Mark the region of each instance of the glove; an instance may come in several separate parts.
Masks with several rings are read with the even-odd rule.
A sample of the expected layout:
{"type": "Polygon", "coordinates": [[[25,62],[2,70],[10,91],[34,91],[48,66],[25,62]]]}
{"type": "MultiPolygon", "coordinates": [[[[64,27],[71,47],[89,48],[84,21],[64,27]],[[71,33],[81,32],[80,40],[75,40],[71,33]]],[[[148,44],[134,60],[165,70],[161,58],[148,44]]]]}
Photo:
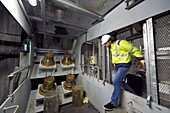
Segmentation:
{"type": "Polygon", "coordinates": [[[142,67],[145,67],[145,60],[140,60],[140,62],[142,65],[142,67]]]}
{"type": "Polygon", "coordinates": [[[88,97],[86,97],[83,99],[83,103],[88,103],[89,101],[88,97]]]}

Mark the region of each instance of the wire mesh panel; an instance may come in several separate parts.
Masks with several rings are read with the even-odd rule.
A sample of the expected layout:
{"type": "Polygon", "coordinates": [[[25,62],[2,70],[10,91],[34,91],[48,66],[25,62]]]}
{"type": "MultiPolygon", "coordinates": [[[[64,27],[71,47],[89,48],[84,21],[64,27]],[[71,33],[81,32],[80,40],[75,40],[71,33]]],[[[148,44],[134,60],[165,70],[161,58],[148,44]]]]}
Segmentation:
{"type": "Polygon", "coordinates": [[[156,51],[157,49],[156,54],[157,70],[159,91],[159,99],[160,105],[162,105],[170,108],[170,75],[169,77],[170,69],[170,14],[168,14],[168,15],[160,17],[154,20],[155,33],[156,51]]]}

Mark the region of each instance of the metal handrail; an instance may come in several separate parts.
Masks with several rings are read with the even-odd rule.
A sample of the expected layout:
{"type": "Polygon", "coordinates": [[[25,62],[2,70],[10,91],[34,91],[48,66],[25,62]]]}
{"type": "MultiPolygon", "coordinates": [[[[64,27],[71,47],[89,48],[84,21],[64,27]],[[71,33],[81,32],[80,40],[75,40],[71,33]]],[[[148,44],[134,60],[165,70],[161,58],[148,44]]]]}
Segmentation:
{"type": "MultiPolygon", "coordinates": [[[[8,97],[12,97],[14,93],[11,89],[11,87],[10,86],[12,85],[10,85],[12,80],[13,76],[18,73],[24,70],[29,68],[31,66],[29,65],[27,66],[26,66],[18,70],[11,73],[10,74],[9,76],[8,74],[8,80],[9,92],[7,93],[9,93],[8,97]]],[[[26,79],[28,77],[27,75],[26,79]]],[[[15,91],[17,89],[16,87],[15,91]]],[[[19,87],[21,84],[18,86],[19,87]]],[[[28,69],[28,71],[29,71],[29,70],[28,69]]],[[[27,74],[28,74],[28,73],[27,72],[27,74]]]]}
{"type": "Polygon", "coordinates": [[[4,109],[4,113],[8,113],[5,111],[9,109],[15,108],[14,112],[12,113],[16,113],[19,107],[19,105],[12,105],[14,106],[4,107],[3,111],[4,109]]]}
{"type": "Polygon", "coordinates": [[[11,74],[7,76],[9,77],[13,77],[14,75],[15,74],[20,72],[30,67],[30,65],[26,66],[18,70],[11,73],[9,73],[11,74]]]}
{"type": "Polygon", "coordinates": [[[94,66],[89,64],[80,64],[80,66],[90,67],[93,68],[98,68],[96,69],[100,68],[98,66],[94,66]]]}

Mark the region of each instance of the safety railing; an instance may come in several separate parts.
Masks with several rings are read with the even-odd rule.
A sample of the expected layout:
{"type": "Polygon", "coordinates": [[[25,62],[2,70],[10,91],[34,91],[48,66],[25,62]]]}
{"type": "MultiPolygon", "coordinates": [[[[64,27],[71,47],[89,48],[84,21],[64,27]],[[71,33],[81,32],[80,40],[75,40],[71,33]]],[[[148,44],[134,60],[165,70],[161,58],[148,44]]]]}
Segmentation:
{"type": "Polygon", "coordinates": [[[17,113],[19,111],[23,112],[22,111],[24,110],[20,110],[19,109],[20,105],[21,107],[21,109],[24,109],[22,108],[23,106],[26,107],[23,104],[22,105],[18,99],[24,100],[24,101],[27,99],[24,99],[28,97],[25,95],[21,97],[17,94],[20,94],[20,92],[27,93],[30,91],[26,89],[25,90],[26,86],[29,90],[28,86],[30,67],[30,65],[27,66],[26,66],[18,70],[13,72],[9,75],[8,76],[8,86],[9,84],[11,88],[9,89],[9,93],[8,98],[4,101],[0,107],[0,113],[17,113]],[[20,84],[17,85],[19,86],[15,89],[12,88],[13,83],[13,79],[14,79],[16,74],[18,74],[18,72],[19,74],[20,72],[21,74],[20,76],[25,76],[20,84]],[[25,74],[25,73],[22,73],[21,72],[22,72],[27,69],[28,69],[27,72],[26,70],[26,75],[25,74]]]}
{"type": "MultiPolygon", "coordinates": [[[[25,79],[28,77],[30,65],[26,66],[9,74],[8,76],[8,80],[9,92],[8,92],[10,96],[12,94],[14,90],[15,90],[18,88],[15,89],[14,88],[13,84],[14,80],[18,73],[21,73],[20,77],[21,75],[22,77],[22,73],[21,72],[27,69],[28,69],[26,76],[25,74],[25,79]]],[[[18,83],[18,87],[19,87],[19,86],[24,80],[19,84],[18,83]]],[[[19,81],[18,80],[18,82],[19,82],[19,81]]]]}
{"type": "Polygon", "coordinates": [[[14,106],[4,107],[4,113],[9,113],[7,111],[10,109],[16,108],[15,109],[13,113],[17,113],[17,111],[19,107],[19,105],[12,105],[14,106]]]}

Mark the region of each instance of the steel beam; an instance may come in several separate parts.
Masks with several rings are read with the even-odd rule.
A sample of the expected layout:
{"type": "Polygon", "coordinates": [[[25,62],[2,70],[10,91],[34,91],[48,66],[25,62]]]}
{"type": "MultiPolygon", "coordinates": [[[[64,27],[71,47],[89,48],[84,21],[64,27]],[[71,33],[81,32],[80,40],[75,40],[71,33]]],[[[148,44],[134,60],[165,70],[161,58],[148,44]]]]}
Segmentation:
{"type": "MultiPolygon", "coordinates": [[[[51,23],[58,26],[72,29],[78,30],[83,32],[87,32],[87,29],[80,28],[75,26],[64,23],[53,20],[47,17],[46,16],[46,21],[47,23],[51,23]]],[[[32,20],[39,21],[43,22],[43,19],[35,16],[30,16],[28,17],[32,20]]]]}
{"type": "Polygon", "coordinates": [[[155,51],[154,35],[153,32],[154,34],[153,26],[153,22],[152,18],[150,18],[146,21],[147,29],[147,35],[148,41],[149,45],[148,43],[149,61],[149,66],[150,76],[149,74],[150,79],[150,83],[151,87],[150,85],[152,96],[152,101],[158,104],[158,89],[157,82],[158,84],[157,80],[156,69],[155,57],[155,53],[156,49],[155,51]]]}
{"type": "Polygon", "coordinates": [[[43,33],[44,31],[43,35],[44,33],[44,38],[46,38],[46,17],[45,10],[46,12],[45,7],[45,0],[42,0],[41,3],[41,12],[43,20],[43,33]]]}
{"type": "Polygon", "coordinates": [[[104,21],[103,16],[100,15],[89,11],[83,8],[82,8],[77,4],[68,2],[64,0],[52,0],[54,1],[58,4],[60,4],[64,7],[69,8],[69,9],[83,14],[84,15],[91,17],[100,21],[103,21],[103,19],[104,21]]]}
{"type": "Polygon", "coordinates": [[[31,28],[30,24],[27,19],[25,13],[21,7],[20,4],[21,3],[16,0],[0,0],[1,3],[2,1],[2,3],[7,9],[16,20],[22,27],[26,32],[29,36],[31,33],[31,28]]]}
{"type": "Polygon", "coordinates": [[[0,45],[7,46],[17,46],[17,47],[22,45],[21,42],[12,41],[0,40],[0,45]]]}
{"type": "Polygon", "coordinates": [[[150,66],[148,65],[150,65],[149,54],[149,50],[148,45],[149,47],[148,38],[147,26],[146,22],[143,26],[143,36],[144,48],[145,52],[144,50],[145,54],[144,52],[145,57],[144,55],[145,59],[146,65],[146,76],[147,90],[147,96],[151,96],[151,87],[150,82],[151,84],[150,76],[151,74],[149,70],[150,70],[150,66]]]}
{"type": "MultiPolygon", "coordinates": [[[[75,39],[79,37],[70,36],[60,35],[53,33],[47,32],[46,30],[46,35],[48,35],[62,38],[75,39]]],[[[44,32],[42,31],[34,31],[37,33],[44,34],[44,32]]]]}
{"type": "Polygon", "coordinates": [[[106,78],[107,80],[106,75],[106,56],[105,58],[106,53],[105,46],[101,46],[103,47],[101,48],[102,50],[102,54],[101,52],[102,56],[102,60],[101,58],[102,62],[102,75],[103,83],[105,86],[106,78]]]}

